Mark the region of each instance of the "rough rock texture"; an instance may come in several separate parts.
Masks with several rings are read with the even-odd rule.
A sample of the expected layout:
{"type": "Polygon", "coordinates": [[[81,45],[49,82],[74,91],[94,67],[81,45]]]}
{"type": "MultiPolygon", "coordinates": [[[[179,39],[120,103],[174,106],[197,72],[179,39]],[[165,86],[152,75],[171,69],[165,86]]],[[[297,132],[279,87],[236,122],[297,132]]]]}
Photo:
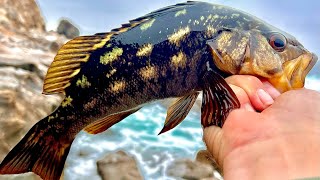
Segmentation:
{"type": "Polygon", "coordinates": [[[60,34],[62,34],[66,36],[67,38],[72,39],[78,36],[79,36],[80,33],[78,28],[73,25],[70,21],[64,19],[62,20],[61,20],[57,28],[57,32],[60,34]]]}
{"type": "Polygon", "coordinates": [[[24,0],[20,1],[6,0],[0,0],[0,25],[2,28],[6,28],[11,31],[16,32],[27,31],[32,29],[33,30],[44,32],[45,30],[45,24],[43,19],[40,13],[40,11],[35,1],[33,0],[24,0]]]}
{"type": "Polygon", "coordinates": [[[211,165],[200,163],[202,162],[193,161],[189,159],[183,159],[179,160],[175,160],[167,169],[167,174],[168,176],[172,176],[176,178],[181,178],[189,180],[198,180],[206,178],[211,178],[215,177],[213,175],[214,169],[211,165]]]}
{"type": "MultiPolygon", "coordinates": [[[[51,63],[57,50],[67,39],[55,32],[46,32],[45,29],[44,21],[34,0],[13,1],[11,0],[0,0],[0,162],[9,151],[25,134],[31,127],[31,126],[54,110],[61,100],[61,96],[53,95],[46,96],[42,94],[43,79],[49,66],[51,63]],[[55,47],[52,49],[53,43],[55,47]]],[[[19,176],[0,176],[0,179],[40,179],[36,176],[28,174],[19,176]]]]}
{"type": "Polygon", "coordinates": [[[97,163],[98,172],[102,179],[103,180],[133,180],[131,179],[138,180],[143,179],[143,178],[137,166],[137,164],[134,158],[129,156],[124,152],[122,151],[117,151],[119,152],[109,154],[101,160],[100,159],[97,163]]]}
{"type": "Polygon", "coordinates": [[[196,156],[196,159],[194,159],[198,162],[205,164],[210,165],[215,169],[219,168],[218,167],[217,163],[216,162],[213,158],[211,154],[206,150],[202,150],[198,151],[198,152],[196,156]]]}

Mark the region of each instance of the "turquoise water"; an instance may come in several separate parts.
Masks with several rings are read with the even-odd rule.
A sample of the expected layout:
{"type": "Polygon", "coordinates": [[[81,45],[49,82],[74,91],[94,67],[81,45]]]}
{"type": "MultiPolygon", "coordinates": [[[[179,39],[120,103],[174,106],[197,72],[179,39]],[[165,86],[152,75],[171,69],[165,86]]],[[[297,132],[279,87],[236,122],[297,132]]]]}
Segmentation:
{"type": "MultiPolygon", "coordinates": [[[[96,180],[100,179],[97,173],[96,166],[96,160],[100,159],[110,152],[120,150],[124,150],[137,159],[139,167],[142,172],[145,179],[171,179],[165,175],[166,168],[174,159],[185,158],[194,158],[198,151],[205,148],[202,138],[202,130],[200,124],[200,115],[199,107],[192,110],[183,122],[174,129],[161,135],[157,135],[162,128],[166,114],[166,108],[159,103],[155,103],[149,105],[115,125],[105,132],[97,135],[89,135],[83,132],[78,135],[73,145],[66,164],[65,177],[66,180],[71,179],[83,180],[87,179],[96,180]]],[[[306,87],[315,90],[320,91],[319,61],[317,65],[306,79],[306,87]]]]}

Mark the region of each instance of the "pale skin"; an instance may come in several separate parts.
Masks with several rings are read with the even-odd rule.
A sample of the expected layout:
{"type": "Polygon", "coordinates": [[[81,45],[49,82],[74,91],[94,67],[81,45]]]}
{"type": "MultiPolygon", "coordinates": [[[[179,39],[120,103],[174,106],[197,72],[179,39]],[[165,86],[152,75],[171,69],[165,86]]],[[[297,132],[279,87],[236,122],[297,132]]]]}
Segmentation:
{"type": "Polygon", "coordinates": [[[320,177],[320,93],[315,91],[304,89],[288,91],[282,95],[267,82],[251,76],[238,75],[227,78],[227,81],[235,92],[241,103],[241,109],[232,111],[228,117],[222,129],[218,127],[212,126],[204,129],[204,140],[210,153],[215,157],[218,165],[223,169],[224,179],[291,179],[311,177],[320,177]]]}

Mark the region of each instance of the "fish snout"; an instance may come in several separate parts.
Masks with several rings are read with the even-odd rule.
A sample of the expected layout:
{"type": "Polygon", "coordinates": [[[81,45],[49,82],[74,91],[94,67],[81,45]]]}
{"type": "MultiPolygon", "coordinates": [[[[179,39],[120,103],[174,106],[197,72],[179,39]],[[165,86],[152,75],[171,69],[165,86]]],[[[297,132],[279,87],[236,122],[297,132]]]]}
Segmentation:
{"type": "Polygon", "coordinates": [[[285,92],[292,89],[298,89],[304,87],[305,81],[305,79],[307,75],[317,62],[318,58],[314,53],[307,52],[292,60],[284,62],[282,66],[283,70],[283,73],[279,76],[278,77],[269,79],[270,83],[274,85],[280,92],[285,92]]]}

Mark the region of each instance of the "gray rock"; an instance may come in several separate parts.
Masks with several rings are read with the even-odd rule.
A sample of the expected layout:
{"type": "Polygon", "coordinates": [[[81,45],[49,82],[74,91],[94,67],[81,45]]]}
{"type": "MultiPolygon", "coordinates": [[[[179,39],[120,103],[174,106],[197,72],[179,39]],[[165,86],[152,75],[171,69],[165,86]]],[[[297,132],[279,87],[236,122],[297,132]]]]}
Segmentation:
{"type": "Polygon", "coordinates": [[[121,151],[117,151],[119,152],[109,154],[105,157],[97,162],[98,174],[101,176],[102,180],[142,180],[143,178],[140,172],[139,171],[137,164],[134,158],[129,156],[125,152],[121,151]]]}
{"type": "Polygon", "coordinates": [[[198,151],[198,152],[196,156],[196,160],[195,158],[196,161],[201,163],[210,165],[215,169],[217,169],[219,166],[218,165],[210,153],[206,150],[202,150],[198,151]]]}
{"type": "Polygon", "coordinates": [[[61,20],[57,28],[57,32],[60,34],[61,34],[65,35],[68,39],[72,39],[78,36],[79,36],[80,33],[78,28],[75,26],[69,21],[65,19],[61,20]]]}
{"type": "Polygon", "coordinates": [[[173,177],[185,179],[190,180],[198,180],[206,178],[210,178],[214,177],[213,174],[214,170],[212,166],[207,164],[205,164],[195,161],[193,161],[189,159],[182,159],[180,160],[176,160],[170,165],[169,166],[167,170],[167,175],[169,176],[173,176],[173,177]]]}

